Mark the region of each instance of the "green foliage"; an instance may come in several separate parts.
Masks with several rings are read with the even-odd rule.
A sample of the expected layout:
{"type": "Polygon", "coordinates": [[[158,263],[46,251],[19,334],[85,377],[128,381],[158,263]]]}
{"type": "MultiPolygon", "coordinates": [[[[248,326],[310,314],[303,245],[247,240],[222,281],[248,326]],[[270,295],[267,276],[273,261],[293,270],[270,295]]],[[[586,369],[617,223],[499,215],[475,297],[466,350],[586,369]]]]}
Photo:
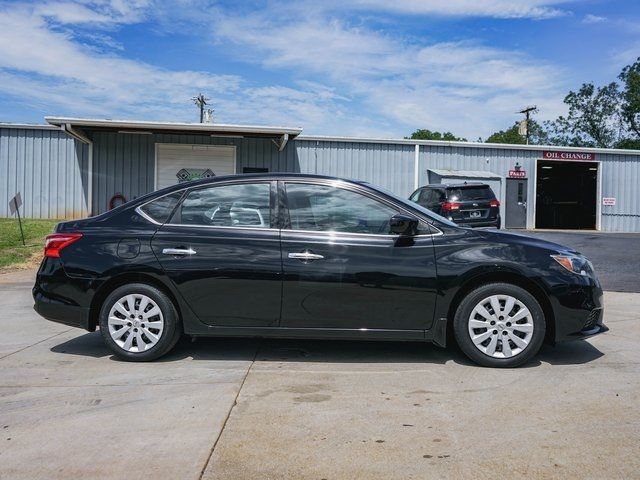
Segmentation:
{"type": "MultiPolygon", "coordinates": [[[[515,124],[510,128],[506,130],[502,130],[494,133],[487,138],[486,143],[519,144],[526,144],[526,137],[519,134],[519,122],[515,122],[515,124]]],[[[529,120],[529,131],[530,135],[529,142],[531,144],[545,144],[548,140],[545,129],[535,120],[529,120]]]]}
{"type": "Polygon", "coordinates": [[[640,139],[625,138],[621,140],[615,145],[615,148],[622,149],[640,150],[640,139]]]}
{"type": "Polygon", "coordinates": [[[486,139],[486,143],[516,144],[525,144],[526,140],[524,136],[520,135],[519,131],[518,122],[516,122],[512,127],[506,130],[501,130],[492,134],[486,139]]]}
{"type": "Polygon", "coordinates": [[[24,219],[22,223],[25,237],[26,246],[23,247],[17,218],[0,218],[0,269],[12,265],[22,263],[26,261],[37,252],[41,251],[44,246],[44,237],[48,234],[52,232],[54,227],[58,220],[24,219]]]}
{"type": "Polygon", "coordinates": [[[640,138],[640,57],[634,64],[627,66],[623,69],[618,78],[622,82],[621,103],[620,107],[622,119],[628,131],[634,135],[636,139],[640,138]]]}
{"type": "Polygon", "coordinates": [[[619,127],[620,123],[619,100],[620,94],[617,83],[613,82],[602,87],[596,87],[592,84],[583,84],[577,92],[572,91],[565,97],[564,102],[569,108],[567,116],[561,116],[553,122],[546,122],[545,125],[549,132],[549,138],[552,144],[573,146],[611,148],[619,141],[619,127]]]}
{"type": "Polygon", "coordinates": [[[437,131],[431,131],[427,129],[418,129],[411,134],[410,139],[425,140],[433,140],[456,141],[466,141],[466,139],[456,136],[450,132],[441,133],[437,131]]]}

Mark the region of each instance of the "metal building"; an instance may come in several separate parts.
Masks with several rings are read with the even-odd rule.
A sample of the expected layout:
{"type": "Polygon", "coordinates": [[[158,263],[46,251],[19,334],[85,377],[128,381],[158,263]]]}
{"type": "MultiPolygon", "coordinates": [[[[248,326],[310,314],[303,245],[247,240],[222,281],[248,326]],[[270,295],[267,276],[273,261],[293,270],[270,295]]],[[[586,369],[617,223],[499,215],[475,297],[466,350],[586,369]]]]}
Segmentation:
{"type": "Polygon", "coordinates": [[[267,127],[235,125],[99,120],[47,116],[48,125],[0,124],[0,200],[0,216],[9,216],[8,200],[18,191],[22,193],[26,217],[72,218],[101,213],[121,202],[175,182],[210,175],[257,172],[299,172],[324,174],[366,180],[406,197],[417,187],[428,183],[478,181],[490,184],[501,202],[502,223],[511,228],[550,228],[640,232],[640,151],[410,140],[315,136],[303,136],[301,128],[267,127]]]}

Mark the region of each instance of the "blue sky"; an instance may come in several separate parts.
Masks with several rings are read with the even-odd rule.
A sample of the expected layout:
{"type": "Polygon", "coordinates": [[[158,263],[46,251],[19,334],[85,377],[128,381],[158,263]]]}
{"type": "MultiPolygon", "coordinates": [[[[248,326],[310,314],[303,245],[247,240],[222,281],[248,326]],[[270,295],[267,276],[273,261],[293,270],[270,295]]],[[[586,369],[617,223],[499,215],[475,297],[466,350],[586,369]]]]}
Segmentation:
{"type": "Polygon", "coordinates": [[[197,121],[197,111],[189,98],[201,91],[212,99],[215,122],[300,126],[309,134],[403,137],[416,129],[448,130],[473,140],[509,126],[519,117],[514,112],[525,105],[538,104],[540,120],[551,119],[564,112],[562,98],[585,81],[601,84],[614,80],[622,67],[640,57],[640,2],[633,0],[332,0],[222,2],[202,0],[155,1],[151,0],[67,0],[36,2],[0,1],[0,121],[41,123],[45,115],[180,121],[197,121]]]}

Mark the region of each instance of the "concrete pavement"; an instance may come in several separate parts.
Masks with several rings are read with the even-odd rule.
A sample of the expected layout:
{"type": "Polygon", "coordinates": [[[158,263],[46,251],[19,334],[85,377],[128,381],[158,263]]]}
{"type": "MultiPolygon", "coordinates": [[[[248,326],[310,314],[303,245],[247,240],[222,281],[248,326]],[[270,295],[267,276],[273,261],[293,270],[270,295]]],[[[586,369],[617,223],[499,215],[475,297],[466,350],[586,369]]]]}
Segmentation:
{"type": "Polygon", "coordinates": [[[638,294],[606,293],[606,321],[612,331],[589,341],[545,348],[534,362],[515,370],[484,369],[471,365],[455,348],[445,350],[425,344],[321,341],[210,339],[181,342],[175,352],[157,363],[133,364],[114,360],[102,344],[99,333],[89,333],[44,321],[31,310],[31,276],[0,278],[0,478],[114,478],[301,479],[499,478],[516,475],[538,478],[634,478],[640,470],[640,335],[638,294]]]}

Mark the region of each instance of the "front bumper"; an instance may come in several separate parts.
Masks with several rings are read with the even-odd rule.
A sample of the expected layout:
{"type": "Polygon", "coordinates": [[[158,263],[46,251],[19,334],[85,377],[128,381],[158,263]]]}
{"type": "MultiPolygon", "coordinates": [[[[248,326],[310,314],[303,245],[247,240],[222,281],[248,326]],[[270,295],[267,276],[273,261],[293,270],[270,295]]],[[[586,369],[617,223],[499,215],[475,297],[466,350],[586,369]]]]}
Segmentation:
{"type": "Polygon", "coordinates": [[[554,311],[555,321],[555,342],[586,339],[610,330],[604,324],[603,292],[599,283],[595,278],[581,278],[581,283],[557,288],[550,297],[554,311]]]}

